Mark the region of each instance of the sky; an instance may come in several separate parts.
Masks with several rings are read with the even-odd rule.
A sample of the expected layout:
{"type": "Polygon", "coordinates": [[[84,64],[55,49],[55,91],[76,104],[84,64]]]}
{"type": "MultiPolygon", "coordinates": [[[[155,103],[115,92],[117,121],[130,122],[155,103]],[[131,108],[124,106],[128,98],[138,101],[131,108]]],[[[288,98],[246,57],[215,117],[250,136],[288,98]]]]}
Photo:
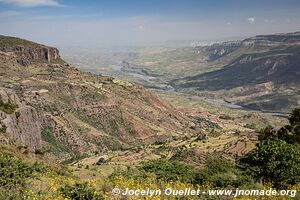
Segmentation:
{"type": "Polygon", "coordinates": [[[217,40],[229,38],[247,37],[259,34],[265,34],[300,31],[300,0],[294,0],[0,0],[0,35],[15,36],[54,46],[88,46],[131,45],[146,45],[160,43],[166,41],[186,40],[195,42],[203,40],[217,40]]]}

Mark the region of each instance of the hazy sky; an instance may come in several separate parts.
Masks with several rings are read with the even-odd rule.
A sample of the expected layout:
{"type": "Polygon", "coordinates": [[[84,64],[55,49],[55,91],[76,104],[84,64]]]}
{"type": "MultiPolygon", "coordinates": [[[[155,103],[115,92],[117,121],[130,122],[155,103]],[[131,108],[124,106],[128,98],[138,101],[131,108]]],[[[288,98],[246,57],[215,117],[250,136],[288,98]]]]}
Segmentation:
{"type": "Polygon", "coordinates": [[[148,44],[169,40],[202,40],[224,38],[235,36],[250,36],[259,34],[300,31],[300,0],[294,0],[0,0],[0,34],[16,36],[55,46],[80,45],[107,45],[148,44]]]}

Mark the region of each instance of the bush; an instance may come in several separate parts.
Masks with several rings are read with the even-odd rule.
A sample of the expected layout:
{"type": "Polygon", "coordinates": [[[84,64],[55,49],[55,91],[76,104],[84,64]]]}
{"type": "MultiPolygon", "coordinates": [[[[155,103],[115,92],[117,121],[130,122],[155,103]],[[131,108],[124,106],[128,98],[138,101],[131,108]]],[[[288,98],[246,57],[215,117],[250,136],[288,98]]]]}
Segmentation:
{"type": "Polygon", "coordinates": [[[150,161],[143,165],[142,169],[148,172],[154,173],[159,179],[163,179],[165,181],[180,181],[185,183],[189,183],[203,185],[209,185],[213,187],[238,187],[246,185],[253,184],[254,181],[251,177],[247,176],[232,163],[223,159],[212,159],[207,162],[203,169],[198,169],[194,167],[183,164],[177,162],[165,160],[158,160],[150,161]]]}
{"type": "Polygon", "coordinates": [[[279,139],[291,144],[299,145],[300,143],[300,109],[294,109],[289,118],[289,120],[290,124],[283,127],[278,130],[275,130],[272,126],[268,126],[261,130],[259,135],[258,137],[259,141],[267,140],[271,139],[273,140],[277,140],[279,139]]]}
{"type": "Polygon", "coordinates": [[[284,141],[280,140],[265,140],[258,144],[256,149],[249,153],[243,158],[240,161],[243,167],[258,180],[262,180],[265,182],[272,182],[276,188],[285,188],[289,185],[293,185],[300,182],[300,152],[299,147],[289,144],[284,141]]]}
{"type": "Polygon", "coordinates": [[[9,153],[1,152],[0,155],[0,189],[1,187],[0,193],[0,197],[1,197],[6,194],[10,194],[12,196],[16,195],[21,194],[26,187],[27,181],[30,178],[34,177],[34,172],[41,172],[45,170],[45,168],[41,165],[37,163],[31,164],[23,161],[19,158],[9,153]]]}
{"type": "Polygon", "coordinates": [[[270,125],[260,130],[259,133],[258,140],[260,141],[268,139],[276,139],[277,137],[277,133],[275,129],[271,126],[270,125]]]}
{"type": "Polygon", "coordinates": [[[74,185],[66,185],[60,188],[60,193],[61,193],[63,197],[72,199],[73,200],[94,200],[103,199],[98,197],[94,194],[96,194],[96,190],[88,185],[87,183],[77,183],[74,185]]]}
{"type": "Polygon", "coordinates": [[[21,115],[22,114],[18,111],[16,112],[15,113],[17,120],[21,115]]]}
{"type": "Polygon", "coordinates": [[[188,166],[175,161],[161,160],[153,160],[146,163],[142,166],[142,169],[147,172],[153,173],[158,177],[156,178],[162,179],[166,181],[171,181],[171,180],[175,181],[178,180],[184,182],[188,182],[193,183],[197,174],[197,173],[194,167],[188,166]]]}
{"type": "Polygon", "coordinates": [[[108,161],[104,160],[106,159],[102,157],[100,158],[99,159],[96,163],[96,165],[102,165],[106,163],[108,161]]]}
{"type": "Polygon", "coordinates": [[[255,127],[255,124],[251,124],[253,123],[249,124],[248,123],[243,126],[246,128],[251,129],[255,129],[256,125],[255,127]]]}
{"type": "Polygon", "coordinates": [[[228,120],[232,120],[232,118],[228,115],[223,114],[225,115],[221,115],[220,114],[219,119],[228,120]]]}
{"type": "Polygon", "coordinates": [[[6,133],[7,127],[5,125],[1,124],[0,125],[0,133],[6,133]]]}
{"type": "Polygon", "coordinates": [[[44,152],[40,149],[36,149],[35,152],[35,154],[44,155],[44,152]]]}
{"type": "Polygon", "coordinates": [[[203,180],[201,181],[205,184],[208,184],[213,186],[214,187],[220,187],[224,188],[233,187],[238,187],[246,185],[253,184],[254,180],[250,177],[245,175],[244,172],[239,169],[232,163],[224,159],[212,159],[207,161],[203,170],[202,171],[203,177],[202,175],[203,180]]]}
{"type": "Polygon", "coordinates": [[[1,101],[0,102],[0,110],[7,114],[13,114],[18,107],[18,106],[11,103],[5,103],[1,101]]]}
{"type": "Polygon", "coordinates": [[[289,117],[289,121],[292,126],[296,125],[300,125],[300,108],[296,109],[294,109],[290,115],[289,117]]]}

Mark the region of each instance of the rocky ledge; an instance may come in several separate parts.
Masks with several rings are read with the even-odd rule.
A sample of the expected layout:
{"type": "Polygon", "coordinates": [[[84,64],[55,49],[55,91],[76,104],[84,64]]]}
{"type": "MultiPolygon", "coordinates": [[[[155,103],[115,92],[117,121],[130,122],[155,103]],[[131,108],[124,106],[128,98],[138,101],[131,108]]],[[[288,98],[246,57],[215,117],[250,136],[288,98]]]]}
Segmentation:
{"type": "Polygon", "coordinates": [[[27,65],[29,62],[34,61],[45,61],[50,62],[59,58],[60,58],[59,51],[57,48],[50,47],[32,42],[28,41],[24,42],[24,40],[20,40],[19,38],[9,37],[0,36],[0,51],[8,53],[13,53],[17,55],[19,59],[18,60],[19,63],[23,65],[27,65]]]}

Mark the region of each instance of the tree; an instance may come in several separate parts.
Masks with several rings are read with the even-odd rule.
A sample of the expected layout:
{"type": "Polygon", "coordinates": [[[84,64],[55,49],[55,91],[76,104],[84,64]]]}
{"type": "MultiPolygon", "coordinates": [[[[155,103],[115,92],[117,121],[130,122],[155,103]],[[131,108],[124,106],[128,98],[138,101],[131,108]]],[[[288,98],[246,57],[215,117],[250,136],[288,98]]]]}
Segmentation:
{"type": "Polygon", "coordinates": [[[300,108],[296,108],[298,109],[294,109],[290,115],[289,117],[289,121],[292,126],[299,125],[300,125],[300,108]]]}
{"type": "Polygon", "coordinates": [[[291,144],[286,143],[285,141],[279,140],[265,140],[258,144],[257,148],[252,151],[240,160],[240,162],[244,169],[249,171],[256,179],[261,180],[265,182],[272,182],[276,188],[285,188],[289,185],[293,185],[300,182],[300,151],[298,146],[291,144]]]}
{"type": "Polygon", "coordinates": [[[294,110],[293,110],[289,117],[289,120],[290,124],[285,126],[284,126],[278,130],[275,130],[272,126],[268,126],[261,130],[258,139],[260,141],[272,139],[270,140],[282,140],[287,142],[287,143],[299,145],[300,143],[300,109],[296,109],[294,110]]]}
{"type": "Polygon", "coordinates": [[[258,140],[260,141],[268,139],[273,139],[277,138],[277,133],[275,129],[271,126],[270,125],[262,129],[259,133],[258,140]]]}

